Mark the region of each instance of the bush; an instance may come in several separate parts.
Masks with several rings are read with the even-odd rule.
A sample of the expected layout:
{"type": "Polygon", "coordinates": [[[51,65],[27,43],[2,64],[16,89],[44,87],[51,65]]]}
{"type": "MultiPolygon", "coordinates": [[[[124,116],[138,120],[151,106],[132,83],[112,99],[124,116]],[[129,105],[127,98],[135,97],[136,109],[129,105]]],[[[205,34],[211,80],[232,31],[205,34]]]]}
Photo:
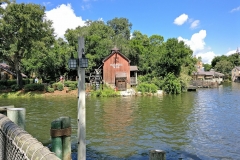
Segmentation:
{"type": "Polygon", "coordinates": [[[75,85],[77,88],[78,81],[64,81],[64,86],[69,87],[71,85],[75,85]]]}
{"type": "Polygon", "coordinates": [[[137,90],[143,93],[156,93],[158,88],[155,84],[143,83],[142,83],[137,86],[137,90]]]}
{"type": "Polygon", "coordinates": [[[46,89],[47,92],[52,93],[54,92],[54,88],[48,87],[46,89]]]}
{"type": "Polygon", "coordinates": [[[34,83],[32,84],[28,84],[24,86],[24,91],[28,92],[29,91],[44,91],[44,84],[40,84],[34,83]]]}
{"type": "Polygon", "coordinates": [[[20,87],[16,84],[15,84],[11,86],[11,90],[14,91],[19,91],[20,89],[20,87]]]}
{"type": "Polygon", "coordinates": [[[77,89],[77,86],[74,84],[69,84],[68,88],[70,89],[68,90],[73,90],[77,89]]]}
{"type": "Polygon", "coordinates": [[[5,80],[0,80],[0,86],[7,86],[7,81],[5,80]]]}
{"type": "Polygon", "coordinates": [[[106,88],[106,86],[103,90],[99,90],[101,89],[95,91],[91,91],[91,96],[94,97],[114,97],[119,96],[119,92],[114,92],[116,91],[110,88],[106,88]]]}
{"type": "Polygon", "coordinates": [[[163,87],[163,91],[164,91],[169,94],[180,94],[181,92],[182,87],[181,85],[181,81],[177,78],[176,77],[173,73],[169,73],[164,79],[163,87]]]}
{"type": "Polygon", "coordinates": [[[7,82],[7,86],[10,87],[13,85],[16,85],[17,84],[17,80],[8,80],[7,82]]]}
{"type": "Polygon", "coordinates": [[[64,87],[62,83],[57,83],[57,90],[61,91],[65,88],[64,87]]]}

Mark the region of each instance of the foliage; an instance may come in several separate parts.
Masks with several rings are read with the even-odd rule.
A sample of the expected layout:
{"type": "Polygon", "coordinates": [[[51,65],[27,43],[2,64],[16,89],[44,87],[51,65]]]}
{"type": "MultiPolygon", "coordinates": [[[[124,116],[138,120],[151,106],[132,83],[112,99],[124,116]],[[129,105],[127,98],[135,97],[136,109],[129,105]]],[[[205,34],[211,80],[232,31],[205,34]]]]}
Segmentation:
{"type": "Polygon", "coordinates": [[[163,91],[167,93],[168,94],[180,94],[181,92],[181,88],[182,88],[180,80],[177,78],[176,77],[173,73],[169,73],[164,79],[163,87],[163,91]]]}
{"type": "Polygon", "coordinates": [[[1,41],[0,56],[3,60],[7,61],[12,68],[15,72],[18,80],[17,83],[22,88],[22,77],[20,68],[22,59],[26,58],[30,58],[33,53],[34,55],[33,48],[38,47],[41,49],[41,46],[44,48],[51,45],[54,39],[53,34],[53,29],[51,29],[51,22],[46,20],[43,21],[45,14],[45,7],[35,4],[28,3],[28,4],[23,3],[19,4],[15,3],[9,3],[1,16],[0,23],[0,33],[1,41]],[[39,44],[45,44],[43,45],[38,46],[39,44]]]}
{"type": "Polygon", "coordinates": [[[45,88],[43,84],[40,84],[34,83],[32,84],[28,84],[24,86],[24,90],[25,92],[32,91],[44,91],[44,87],[45,88]]]}
{"type": "Polygon", "coordinates": [[[19,91],[20,89],[19,85],[15,84],[13,85],[11,85],[11,90],[14,91],[19,91]]]}
{"type": "Polygon", "coordinates": [[[76,88],[78,84],[78,81],[64,81],[64,86],[69,87],[70,85],[74,85],[76,88]]]}
{"type": "Polygon", "coordinates": [[[137,87],[137,91],[144,93],[156,93],[158,88],[155,84],[144,83],[140,83],[137,87]]]}
{"type": "Polygon", "coordinates": [[[64,89],[64,85],[60,82],[58,83],[53,84],[54,87],[52,87],[56,90],[62,91],[64,89]]]}
{"type": "Polygon", "coordinates": [[[77,86],[74,84],[69,84],[69,88],[68,86],[69,90],[73,90],[77,89],[77,86]]]}
{"type": "Polygon", "coordinates": [[[119,92],[117,92],[113,89],[109,87],[108,88],[105,84],[104,87],[104,88],[102,91],[101,89],[97,90],[91,91],[91,97],[114,97],[119,96],[119,92]]]}
{"type": "Polygon", "coordinates": [[[204,70],[207,71],[211,71],[209,70],[213,67],[209,64],[203,64],[204,70]]]}
{"type": "Polygon", "coordinates": [[[225,75],[225,78],[232,77],[230,76],[231,74],[231,70],[232,70],[234,66],[231,62],[226,60],[224,60],[217,62],[217,64],[215,66],[215,71],[222,73],[225,75]]]}
{"type": "Polygon", "coordinates": [[[52,88],[48,86],[47,88],[46,86],[46,92],[53,93],[54,92],[54,88],[52,88]]]}

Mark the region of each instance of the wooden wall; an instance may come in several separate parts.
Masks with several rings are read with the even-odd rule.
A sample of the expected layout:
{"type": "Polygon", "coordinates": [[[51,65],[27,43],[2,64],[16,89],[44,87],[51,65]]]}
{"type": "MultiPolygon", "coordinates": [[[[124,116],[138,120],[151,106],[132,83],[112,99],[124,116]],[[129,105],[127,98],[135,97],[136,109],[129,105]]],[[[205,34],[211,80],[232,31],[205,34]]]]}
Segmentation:
{"type": "Polygon", "coordinates": [[[115,79],[116,73],[123,72],[125,72],[127,75],[127,83],[130,83],[130,64],[128,59],[127,59],[117,52],[111,53],[111,56],[107,59],[105,61],[103,67],[103,79],[105,83],[114,84],[115,84],[115,79]]]}

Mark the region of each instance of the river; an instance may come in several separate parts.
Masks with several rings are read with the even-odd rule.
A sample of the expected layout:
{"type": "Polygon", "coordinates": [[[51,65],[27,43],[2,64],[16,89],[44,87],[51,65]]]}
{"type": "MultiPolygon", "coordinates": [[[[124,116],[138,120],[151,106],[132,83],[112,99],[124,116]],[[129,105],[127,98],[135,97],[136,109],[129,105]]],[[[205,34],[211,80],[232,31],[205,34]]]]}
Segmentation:
{"type": "MultiPolygon", "coordinates": [[[[166,154],[167,160],[175,160],[179,158],[187,159],[200,160],[240,159],[240,83],[227,83],[217,88],[207,89],[209,88],[199,89],[195,92],[189,92],[178,95],[173,95],[138,97],[96,98],[86,97],[86,122],[87,128],[86,132],[87,146],[87,159],[115,159],[120,160],[124,159],[145,160],[149,158],[148,154],[149,150],[156,149],[165,150],[166,154]]],[[[77,97],[48,97],[44,98],[18,98],[14,99],[0,98],[0,106],[7,105],[13,105],[20,108],[26,108],[26,130],[45,145],[49,145],[51,140],[49,131],[51,122],[55,119],[62,116],[67,116],[71,117],[72,133],[72,158],[76,160],[77,122],[77,97]]]]}

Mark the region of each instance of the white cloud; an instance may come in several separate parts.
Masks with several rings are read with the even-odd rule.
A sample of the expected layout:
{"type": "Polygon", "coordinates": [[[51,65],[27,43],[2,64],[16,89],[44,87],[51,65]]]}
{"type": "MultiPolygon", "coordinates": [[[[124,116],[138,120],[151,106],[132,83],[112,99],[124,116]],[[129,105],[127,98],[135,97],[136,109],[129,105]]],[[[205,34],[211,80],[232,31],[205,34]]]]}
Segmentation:
{"type": "Polygon", "coordinates": [[[65,31],[68,29],[74,29],[78,26],[84,26],[85,21],[81,19],[83,18],[81,17],[77,17],[74,12],[74,11],[71,6],[71,4],[66,4],[68,5],[63,4],[49,11],[46,11],[46,18],[53,21],[53,27],[55,30],[56,35],[57,33],[57,37],[65,38],[64,37],[65,31]]]}
{"type": "Polygon", "coordinates": [[[236,53],[236,50],[232,50],[230,51],[229,51],[224,55],[228,56],[232,54],[236,53]]]}
{"type": "Polygon", "coordinates": [[[200,53],[196,54],[196,57],[201,57],[203,63],[211,64],[213,58],[217,56],[213,51],[209,51],[211,52],[201,52],[203,53],[199,52],[200,53]]]}
{"type": "Polygon", "coordinates": [[[185,42],[185,44],[187,44],[195,53],[204,49],[205,44],[204,39],[206,36],[206,30],[201,30],[197,33],[193,34],[190,40],[182,38],[183,37],[178,37],[178,40],[181,40],[185,42]]]}
{"type": "Polygon", "coordinates": [[[200,21],[198,20],[196,20],[192,22],[190,28],[193,29],[194,29],[199,25],[200,21]]]}
{"type": "Polygon", "coordinates": [[[8,4],[6,3],[4,3],[0,5],[1,8],[6,9],[6,8],[8,4]]]}
{"type": "Polygon", "coordinates": [[[240,9],[240,5],[239,7],[235,8],[230,11],[232,14],[232,12],[239,11],[240,9]]]}
{"type": "Polygon", "coordinates": [[[188,15],[184,14],[181,15],[174,20],[174,24],[179,25],[181,25],[185,23],[188,19],[188,15]]]}
{"type": "Polygon", "coordinates": [[[204,39],[205,39],[207,34],[206,31],[207,30],[201,30],[197,33],[193,34],[190,40],[182,38],[183,37],[178,37],[179,42],[180,41],[184,41],[186,45],[187,45],[193,50],[193,54],[197,56],[195,57],[200,57],[202,58],[202,62],[205,63],[211,64],[212,59],[217,55],[212,51],[205,51],[209,49],[209,47],[205,48],[205,44],[206,46],[204,39]]]}

